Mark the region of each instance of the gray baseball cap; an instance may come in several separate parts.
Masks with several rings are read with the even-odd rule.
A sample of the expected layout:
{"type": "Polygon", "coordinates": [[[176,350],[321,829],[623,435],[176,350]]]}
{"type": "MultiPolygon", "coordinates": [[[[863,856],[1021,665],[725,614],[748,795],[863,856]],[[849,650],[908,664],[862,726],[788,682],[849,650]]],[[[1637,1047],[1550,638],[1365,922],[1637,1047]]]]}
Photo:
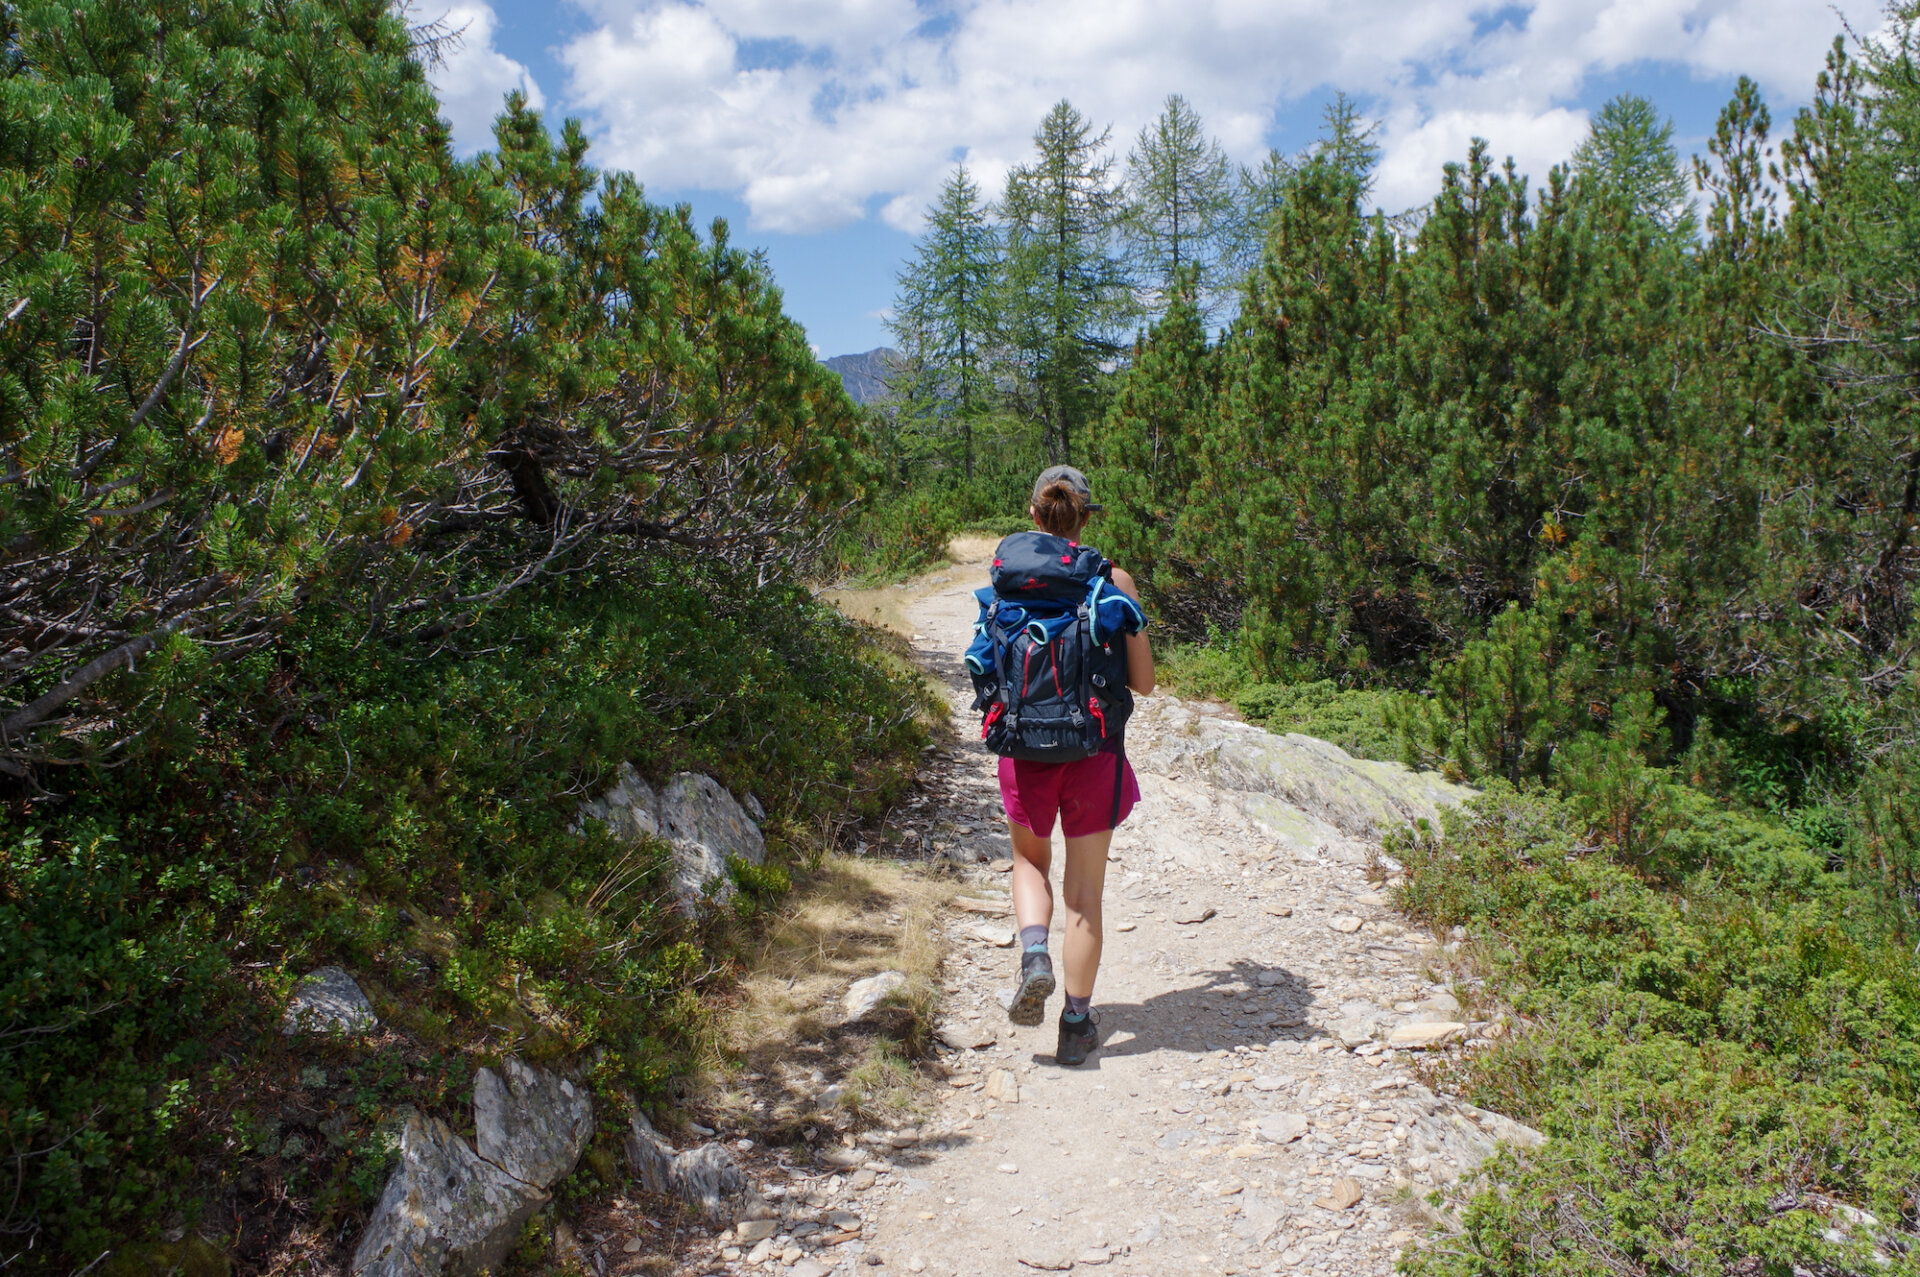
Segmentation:
{"type": "Polygon", "coordinates": [[[1057,465],[1044,470],[1036,481],[1032,492],[1032,501],[1037,504],[1042,492],[1053,483],[1064,481],[1088,502],[1088,509],[1095,512],[1104,508],[1092,502],[1090,484],[1083,472],[1069,465],[1057,465]]]}

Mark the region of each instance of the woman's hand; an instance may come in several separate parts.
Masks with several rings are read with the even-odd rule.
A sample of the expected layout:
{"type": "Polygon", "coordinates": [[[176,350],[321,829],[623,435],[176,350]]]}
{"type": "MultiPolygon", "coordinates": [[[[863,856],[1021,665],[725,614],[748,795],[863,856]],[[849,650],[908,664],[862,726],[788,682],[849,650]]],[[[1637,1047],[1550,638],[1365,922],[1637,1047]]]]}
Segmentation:
{"type": "MultiPolygon", "coordinates": [[[[1140,695],[1152,695],[1156,685],[1154,660],[1146,633],[1136,633],[1127,636],[1127,655],[1128,683],[1131,690],[1140,695]]],[[[1130,573],[1116,567],[1112,570],[1112,580],[1117,587],[1138,603],[1139,594],[1134,580],[1130,573]]]]}

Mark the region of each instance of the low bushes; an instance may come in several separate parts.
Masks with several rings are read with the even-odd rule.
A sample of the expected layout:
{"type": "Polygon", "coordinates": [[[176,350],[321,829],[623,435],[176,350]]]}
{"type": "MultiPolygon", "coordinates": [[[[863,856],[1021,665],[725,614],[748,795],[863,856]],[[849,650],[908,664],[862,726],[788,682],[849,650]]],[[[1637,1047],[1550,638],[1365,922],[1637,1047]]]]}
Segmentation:
{"type": "MultiPolygon", "coordinates": [[[[337,613],[297,617],[282,643],[217,669],[128,760],[61,802],[15,800],[0,860],[0,1121],[22,1191],[5,1224],[30,1239],[37,1262],[83,1266],[114,1242],[184,1226],[228,1238],[243,1260],[298,1229],[331,1239],[381,1184],[395,1106],[463,1101],[472,1066],[507,1052],[592,1059],[601,1091],[657,1092],[683,1069],[700,990],[725,971],[733,930],[784,886],[779,864],[816,853],[832,823],[883,811],[909,779],[925,739],[926,697],[897,660],[800,590],[663,567],[645,589],[576,576],[527,592],[438,647],[367,639],[364,619],[337,613]],[[766,804],[770,869],[749,875],[735,909],[692,921],[671,909],[664,848],[635,854],[597,831],[570,832],[576,809],[625,760],[657,780],[678,769],[702,770],[766,804]],[[329,960],[344,963],[365,986],[387,1026],[372,1043],[290,1046],[278,1035],[278,1011],[297,976],[329,960]]],[[[137,677],[169,678],[164,658],[137,677]]]]}
{"type": "Polygon", "coordinates": [[[1730,810],[1694,790],[1673,786],[1674,834],[1686,847],[1663,861],[1668,880],[1621,858],[1576,797],[1496,783],[1487,796],[1447,818],[1445,837],[1408,836],[1389,849],[1409,866],[1405,907],[1437,927],[1467,925],[1481,945],[1496,988],[1531,1024],[1530,1032],[1461,1066],[1451,1080],[1471,1099],[1540,1127],[1551,1142],[1502,1174],[1506,1188],[1474,1199],[1463,1236],[1414,1257],[1408,1271],[1427,1274],[1774,1272],[1863,1270],[1869,1229],[1832,1242],[1824,1203],[1839,1201],[1872,1211],[1884,1228],[1912,1230],[1920,1216],[1920,1126],[1911,1119],[1920,1073],[1920,991],[1907,945],[1877,893],[1825,868],[1826,855],[1776,820],[1730,810]]]}

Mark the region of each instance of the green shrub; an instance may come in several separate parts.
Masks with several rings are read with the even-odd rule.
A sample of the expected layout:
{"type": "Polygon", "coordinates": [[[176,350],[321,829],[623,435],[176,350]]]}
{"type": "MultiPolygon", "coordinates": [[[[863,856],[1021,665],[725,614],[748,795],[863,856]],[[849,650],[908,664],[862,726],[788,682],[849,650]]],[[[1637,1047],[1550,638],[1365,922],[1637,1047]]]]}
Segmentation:
{"type": "Polygon", "coordinates": [[[1330,741],[1357,757],[1392,759],[1399,755],[1397,735],[1386,723],[1392,694],[1375,690],[1343,689],[1328,679],[1291,685],[1260,683],[1241,689],[1234,700],[1245,719],[1277,733],[1298,733],[1330,741]]]}
{"type": "Polygon", "coordinates": [[[1467,925],[1484,942],[1496,990],[1530,1020],[1532,1030],[1463,1064],[1453,1080],[1472,1099],[1543,1129],[1551,1142],[1502,1168],[1503,1190],[1474,1198],[1461,1239],[1411,1256],[1407,1272],[1443,1275],[1634,1272],[1787,1271],[1791,1265],[1860,1271],[1859,1244],[1827,1241],[1821,1215],[1791,1207],[1821,1193],[1893,1220],[1910,1219],[1920,1182],[1920,1130],[1910,1108],[1920,1084],[1920,986],[1904,941],[1845,879],[1824,872],[1825,857],[1777,821],[1739,813],[1690,788],[1671,784],[1668,838],[1690,842],[1666,863],[1697,866],[1684,880],[1661,887],[1594,826],[1585,798],[1497,784],[1465,811],[1446,815],[1445,836],[1405,835],[1390,848],[1409,868],[1405,905],[1435,926],[1467,925]]]}
{"type": "Polygon", "coordinates": [[[35,1254],[83,1266],[109,1244],[195,1220],[233,1174],[289,1195],[319,1224],[364,1209],[386,1173],[383,1131],[400,1103],[460,1105],[472,1067],[510,1050],[538,1058],[592,1056],[601,1089],[654,1094],[685,1066],[701,988],[726,972],[734,910],[692,920],[671,907],[671,867],[663,848],[619,846],[595,825],[570,833],[579,804],[627,761],[657,782],[682,769],[702,771],[765,803],[769,865],[735,874],[747,912],[773,901],[825,822],[884,811],[908,783],[926,739],[927,691],[860,630],[798,589],[663,568],[645,591],[579,576],[524,593],[436,647],[365,641],[365,618],[315,610],[297,617],[280,645],[219,668],[180,730],[147,740],[124,769],[86,778],[61,805],[16,802],[0,868],[0,993],[10,1034],[0,1038],[0,1119],[22,1191],[8,1225],[35,1237],[35,1254]],[[395,1036],[303,1046],[297,1069],[277,1028],[293,980],[327,961],[351,969],[395,1036]],[[281,1112],[332,1113],[324,1126],[283,1123],[281,1112]]]}

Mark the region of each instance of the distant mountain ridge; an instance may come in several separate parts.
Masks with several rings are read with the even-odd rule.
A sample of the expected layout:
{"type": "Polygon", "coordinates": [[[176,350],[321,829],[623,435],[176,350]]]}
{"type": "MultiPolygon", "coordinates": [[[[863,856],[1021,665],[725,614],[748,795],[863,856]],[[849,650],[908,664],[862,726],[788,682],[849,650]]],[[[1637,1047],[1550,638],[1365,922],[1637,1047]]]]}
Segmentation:
{"type": "Polygon", "coordinates": [[[888,379],[895,374],[901,363],[901,354],[892,348],[882,347],[859,354],[848,354],[822,360],[824,366],[840,375],[851,398],[861,405],[873,404],[886,396],[888,379]]]}

